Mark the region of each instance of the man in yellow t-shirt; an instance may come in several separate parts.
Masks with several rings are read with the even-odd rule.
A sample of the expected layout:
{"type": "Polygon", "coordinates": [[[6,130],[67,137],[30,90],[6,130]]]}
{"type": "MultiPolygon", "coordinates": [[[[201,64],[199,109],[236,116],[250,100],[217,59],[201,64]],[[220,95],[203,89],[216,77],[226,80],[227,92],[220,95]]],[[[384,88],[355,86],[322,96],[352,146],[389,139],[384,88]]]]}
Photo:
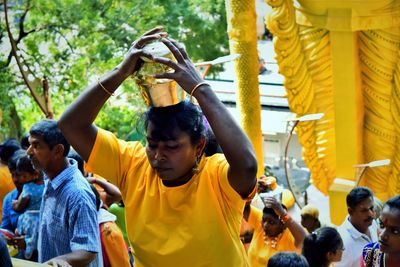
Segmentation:
{"type": "Polygon", "coordinates": [[[126,214],[128,237],[134,248],[135,263],[142,267],[151,258],[153,266],[170,266],[164,264],[178,260],[186,267],[196,255],[192,255],[196,251],[200,257],[196,260],[199,266],[227,264],[223,266],[244,266],[244,251],[240,249],[239,230],[244,202],[240,196],[229,184],[227,177],[228,164],[222,154],[217,154],[209,158],[203,157],[199,165],[199,172],[186,184],[176,187],[165,186],[150,165],[145,154],[145,148],[138,142],[129,143],[119,140],[112,134],[103,130],[99,129],[94,147],[88,162],[88,167],[95,172],[105,177],[117,177],[109,180],[121,189],[126,207],[126,214]],[[212,263],[208,261],[211,257],[216,261],[212,263]]]}
{"type": "Polygon", "coordinates": [[[266,206],[262,211],[248,204],[246,206],[244,210],[244,217],[253,228],[254,226],[254,234],[248,250],[249,261],[251,267],[263,267],[267,266],[269,258],[279,252],[295,252],[300,253],[301,251],[303,241],[306,235],[306,232],[300,224],[292,220],[282,205],[273,197],[269,197],[265,199],[266,206]]]}
{"type": "Polygon", "coordinates": [[[255,191],[257,164],[250,141],[231,116],[226,108],[218,99],[209,85],[205,83],[188,57],[184,48],[173,40],[165,39],[166,35],[160,26],[146,33],[133,44],[124,61],[84,92],[64,113],[60,119],[59,126],[70,143],[88,164],[89,170],[104,177],[120,188],[125,206],[127,231],[132,247],[136,266],[161,266],[165,267],[188,266],[242,267],[248,265],[245,253],[239,237],[239,231],[245,199],[255,191]],[[156,78],[175,80],[187,93],[196,98],[200,108],[188,101],[165,107],[150,107],[145,115],[145,126],[147,143],[145,147],[138,142],[126,142],[118,139],[111,133],[98,128],[92,124],[103,104],[124,80],[135,74],[143,62],[141,58],[146,57],[157,63],[166,65],[175,71],[155,75],[156,78]],[[142,49],[147,43],[161,39],[163,45],[169,49],[177,61],[153,56],[142,49]],[[224,154],[216,154],[210,157],[204,157],[205,136],[206,126],[211,128],[224,154]],[[207,125],[202,114],[207,118],[207,125]]]}

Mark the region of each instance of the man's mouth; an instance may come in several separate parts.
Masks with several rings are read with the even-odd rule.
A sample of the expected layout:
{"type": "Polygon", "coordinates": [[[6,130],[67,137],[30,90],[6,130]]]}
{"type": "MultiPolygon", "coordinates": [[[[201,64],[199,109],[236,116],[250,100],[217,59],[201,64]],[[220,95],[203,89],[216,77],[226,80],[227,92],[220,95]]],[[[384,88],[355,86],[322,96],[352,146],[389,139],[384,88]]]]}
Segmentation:
{"type": "Polygon", "coordinates": [[[369,218],[364,221],[367,223],[371,223],[373,220],[373,218],[369,218]]]}
{"type": "Polygon", "coordinates": [[[380,246],[387,247],[388,247],[388,245],[385,241],[379,240],[379,242],[380,246]]]}
{"type": "Polygon", "coordinates": [[[154,167],[153,169],[158,173],[163,172],[170,170],[170,168],[158,167],[154,167]]]}
{"type": "Polygon", "coordinates": [[[35,158],[31,157],[30,157],[31,163],[34,168],[35,169],[41,165],[39,163],[35,158]]]}

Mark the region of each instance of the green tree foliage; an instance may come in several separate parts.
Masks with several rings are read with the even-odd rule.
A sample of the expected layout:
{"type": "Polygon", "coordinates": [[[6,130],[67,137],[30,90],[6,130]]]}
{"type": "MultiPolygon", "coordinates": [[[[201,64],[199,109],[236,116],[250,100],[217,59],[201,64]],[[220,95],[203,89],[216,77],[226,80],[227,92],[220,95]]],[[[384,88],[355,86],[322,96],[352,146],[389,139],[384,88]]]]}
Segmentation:
{"type": "MultiPolygon", "coordinates": [[[[8,0],[8,6],[10,27],[24,61],[33,75],[41,79],[44,77],[48,78],[55,118],[59,116],[70,102],[90,83],[94,83],[98,77],[110,70],[120,62],[132,42],[145,31],[157,25],[163,25],[172,37],[185,44],[188,52],[195,61],[211,60],[228,53],[228,43],[226,35],[226,20],[224,0],[182,0],[178,1],[156,0],[80,0],[26,0],[14,1],[8,0]]],[[[0,5],[1,16],[0,43],[0,68],[2,74],[0,80],[0,109],[3,113],[0,132],[0,140],[8,136],[20,137],[22,133],[27,131],[34,122],[44,117],[30,95],[10,54],[10,47],[4,21],[4,5],[0,5]]],[[[140,138],[140,134],[134,130],[140,114],[145,108],[133,83],[127,80],[118,92],[118,96],[111,99],[105,106],[96,121],[98,125],[114,132],[121,138],[140,138]]]]}

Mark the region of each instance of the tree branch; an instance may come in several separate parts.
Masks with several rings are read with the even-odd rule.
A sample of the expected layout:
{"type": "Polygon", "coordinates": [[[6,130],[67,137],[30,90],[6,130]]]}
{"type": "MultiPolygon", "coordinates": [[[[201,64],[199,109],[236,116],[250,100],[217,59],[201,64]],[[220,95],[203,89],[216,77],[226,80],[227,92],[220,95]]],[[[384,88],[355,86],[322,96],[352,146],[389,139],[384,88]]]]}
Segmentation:
{"type": "Polygon", "coordinates": [[[8,20],[7,1],[8,0],[3,0],[4,2],[4,6],[5,18],[7,33],[10,41],[12,53],[16,61],[18,67],[22,75],[23,79],[35,101],[37,103],[44,114],[48,114],[46,108],[44,104],[44,100],[40,98],[40,97],[35,90],[31,85],[24,70],[20,61],[20,59],[17,53],[17,46],[15,40],[12,35],[8,20]]]}
{"type": "Polygon", "coordinates": [[[74,53],[74,49],[73,47],[63,33],[56,27],[54,27],[53,30],[63,38],[69,48],[72,53],[74,53]]]}

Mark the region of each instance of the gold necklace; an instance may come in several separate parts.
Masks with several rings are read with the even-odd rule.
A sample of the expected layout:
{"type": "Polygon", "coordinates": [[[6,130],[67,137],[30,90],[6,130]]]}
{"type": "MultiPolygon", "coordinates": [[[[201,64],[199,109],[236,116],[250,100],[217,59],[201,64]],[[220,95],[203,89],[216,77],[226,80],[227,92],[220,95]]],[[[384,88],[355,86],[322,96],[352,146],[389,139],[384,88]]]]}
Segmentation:
{"type": "Polygon", "coordinates": [[[268,246],[272,246],[270,247],[275,249],[276,249],[276,248],[281,237],[283,233],[280,233],[278,236],[274,237],[268,237],[264,232],[263,240],[264,238],[264,243],[268,246]]]}

